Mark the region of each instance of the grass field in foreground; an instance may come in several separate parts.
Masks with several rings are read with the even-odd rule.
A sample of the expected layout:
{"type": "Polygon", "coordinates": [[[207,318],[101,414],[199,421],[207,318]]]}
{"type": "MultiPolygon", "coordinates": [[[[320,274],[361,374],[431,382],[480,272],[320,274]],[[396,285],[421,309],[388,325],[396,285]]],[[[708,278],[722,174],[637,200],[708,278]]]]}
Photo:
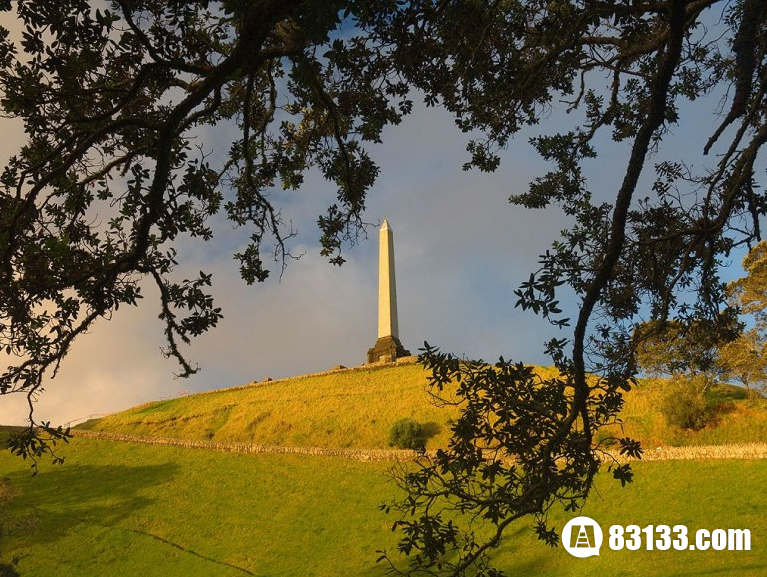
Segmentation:
{"type": "MultiPolygon", "coordinates": [[[[375,549],[394,546],[395,536],[388,530],[392,519],[377,511],[379,502],[393,498],[395,490],[384,474],[388,464],[355,462],[336,458],[287,455],[244,455],[78,439],[65,449],[68,459],[63,467],[44,465],[39,476],[31,478],[27,464],[6,452],[0,453],[0,472],[18,493],[1,519],[6,528],[0,538],[0,564],[19,560],[16,569],[22,577],[103,577],[122,576],[163,577],[294,576],[298,577],[381,576],[384,568],[375,565],[375,549]]],[[[512,530],[497,559],[510,575],[541,576],[678,576],[727,575],[754,576],[767,574],[765,535],[767,461],[696,461],[682,462],[638,463],[635,483],[624,489],[606,476],[599,479],[598,490],[583,513],[598,520],[606,532],[609,524],[685,524],[690,528],[749,528],[752,532],[752,552],[611,551],[604,545],[600,558],[574,559],[561,548],[551,550],[535,540],[526,524],[512,530]]],[[[557,515],[555,525],[560,529],[567,518],[557,515]]]]}
{"type": "MultiPolygon", "coordinates": [[[[449,437],[451,424],[458,414],[455,407],[437,408],[425,390],[427,385],[426,373],[419,365],[403,365],[374,370],[347,372],[278,381],[235,390],[215,392],[145,404],[101,419],[85,423],[81,428],[138,435],[298,446],[381,448],[387,447],[389,430],[394,422],[405,417],[415,418],[423,425],[428,435],[427,448],[444,447],[449,437]]],[[[748,402],[743,389],[727,385],[718,385],[707,395],[713,417],[711,424],[700,431],[689,432],[669,427],[658,410],[667,389],[663,380],[643,380],[625,396],[624,431],[615,430],[612,434],[637,438],[648,448],[663,445],[688,445],[762,442],[767,436],[767,400],[748,402]]],[[[542,372],[550,373],[552,369],[538,368],[542,372]]]]}

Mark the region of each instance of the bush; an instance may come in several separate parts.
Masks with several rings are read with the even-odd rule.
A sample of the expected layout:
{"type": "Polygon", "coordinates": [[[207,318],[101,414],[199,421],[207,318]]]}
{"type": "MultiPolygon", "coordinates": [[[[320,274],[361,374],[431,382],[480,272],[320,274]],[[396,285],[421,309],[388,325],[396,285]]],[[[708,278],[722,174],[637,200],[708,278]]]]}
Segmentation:
{"type": "Polygon", "coordinates": [[[708,420],[708,413],[704,396],[704,392],[707,388],[702,381],[703,377],[692,377],[690,378],[683,378],[677,381],[670,392],[664,399],[660,407],[661,411],[669,425],[679,428],[693,430],[698,430],[704,427],[708,420]]]}
{"type": "Polygon", "coordinates": [[[414,418],[404,418],[395,422],[390,429],[389,440],[389,445],[404,449],[423,450],[425,443],[422,433],[422,427],[414,418]]]}

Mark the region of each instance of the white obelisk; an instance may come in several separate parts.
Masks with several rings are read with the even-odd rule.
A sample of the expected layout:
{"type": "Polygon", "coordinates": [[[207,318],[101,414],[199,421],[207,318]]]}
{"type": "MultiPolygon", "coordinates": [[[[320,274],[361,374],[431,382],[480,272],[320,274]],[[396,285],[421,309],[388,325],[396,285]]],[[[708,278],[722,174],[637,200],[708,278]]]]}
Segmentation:
{"type": "Polygon", "coordinates": [[[399,339],[396,290],[393,231],[385,218],[379,232],[379,291],[378,314],[378,338],[389,336],[399,339]]]}
{"type": "Polygon", "coordinates": [[[367,352],[368,363],[387,362],[393,362],[398,358],[410,356],[410,352],[405,349],[399,340],[397,304],[395,272],[393,232],[387,220],[384,220],[379,233],[379,290],[378,313],[378,337],[374,346],[367,352]]]}

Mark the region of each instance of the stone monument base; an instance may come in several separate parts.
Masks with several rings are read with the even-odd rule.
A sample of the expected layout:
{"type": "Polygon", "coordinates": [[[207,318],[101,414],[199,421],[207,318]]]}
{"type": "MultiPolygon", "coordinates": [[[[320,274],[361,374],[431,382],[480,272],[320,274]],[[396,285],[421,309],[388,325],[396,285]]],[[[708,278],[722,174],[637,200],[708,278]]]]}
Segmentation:
{"type": "Polygon", "coordinates": [[[410,356],[412,354],[405,349],[397,338],[392,336],[379,337],[373,348],[369,349],[367,353],[368,363],[383,362],[393,362],[398,358],[410,356]]]}

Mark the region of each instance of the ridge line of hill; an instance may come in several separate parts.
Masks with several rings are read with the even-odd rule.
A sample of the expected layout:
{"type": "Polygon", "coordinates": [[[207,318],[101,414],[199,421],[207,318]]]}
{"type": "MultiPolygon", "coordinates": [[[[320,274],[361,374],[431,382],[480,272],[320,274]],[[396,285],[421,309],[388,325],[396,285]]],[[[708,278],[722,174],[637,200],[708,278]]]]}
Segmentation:
{"type": "MultiPolygon", "coordinates": [[[[390,362],[383,362],[367,363],[357,366],[336,368],[318,372],[276,379],[267,378],[260,381],[254,381],[250,383],[226,387],[194,392],[186,396],[193,396],[220,393],[258,387],[270,386],[276,384],[280,384],[286,381],[293,381],[340,374],[359,372],[367,372],[390,368],[405,365],[413,365],[418,364],[418,357],[414,355],[410,356],[402,357],[390,362]]],[[[138,407],[154,403],[158,401],[148,401],[136,406],[138,407]]]]}

